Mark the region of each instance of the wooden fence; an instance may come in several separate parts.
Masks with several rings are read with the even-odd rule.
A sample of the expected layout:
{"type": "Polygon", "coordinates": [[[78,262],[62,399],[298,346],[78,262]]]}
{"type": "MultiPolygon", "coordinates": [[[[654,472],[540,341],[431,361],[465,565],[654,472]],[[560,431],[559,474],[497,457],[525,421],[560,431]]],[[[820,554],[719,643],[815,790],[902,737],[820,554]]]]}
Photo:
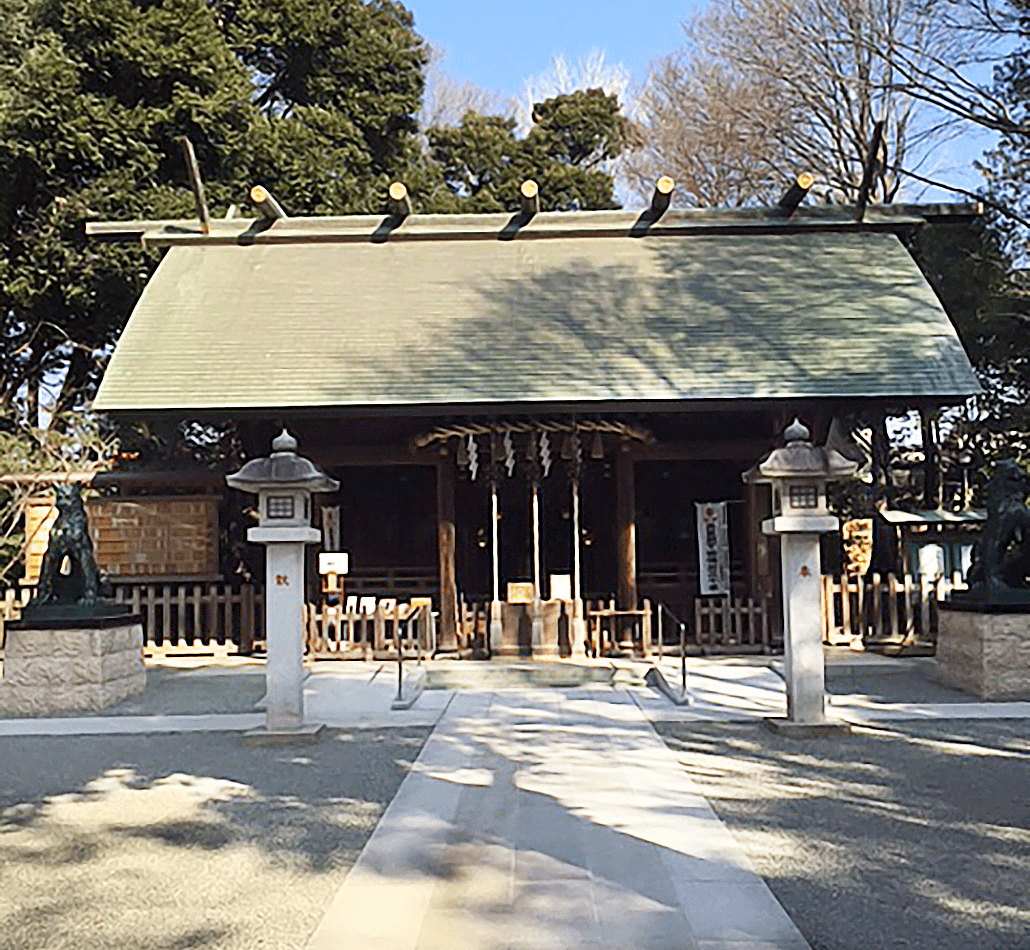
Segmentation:
{"type": "Polygon", "coordinates": [[[653,614],[652,605],[649,599],[643,598],[641,608],[632,610],[618,609],[614,599],[607,600],[585,601],[584,607],[588,641],[587,648],[592,655],[617,656],[631,653],[645,657],[649,656],[654,646],[652,618],[653,614]]]}
{"type": "Polygon", "coordinates": [[[121,583],[113,585],[114,600],[130,606],[132,612],[141,615],[146,651],[152,655],[185,652],[224,654],[249,654],[264,644],[263,592],[248,584],[207,583],[121,583]]]}
{"type": "Polygon", "coordinates": [[[966,589],[966,584],[957,572],[952,578],[907,574],[900,578],[892,574],[883,575],[874,573],[866,576],[823,576],[822,615],[823,639],[825,643],[842,645],[860,642],[869,645],[892,643],[935,643],[938,629],[938,602],[953,591],[966,589]]]}
{"type": "Polygon", "coordinates": [[[436,647],[436,632],[431,600],[427,598],[413,598],[410,603],[400,603],[394,598],[361,597],[350,595],[341,603],[306,604],[305,610],[306,645],[309,656],[324,658],[373,658],[377,659],[396,658],[398,649],[408,656],[432,655],[436,647]]]}
{"type": "Polygon", "coordinates": [[[701,652],[770,653],[772,642],[769,605],[767,601],[757,601],[752,598],[737,598],[733,596],[717,598],[696,598],[694,602],[694,641],[701,652]]]}
{"type": "MultiPolygon", "coordinates": [[[[145,648],[148,655],[187,653],[219,655],[239,653],[246,654],[264,646],[263,593],[250,585],[233,585],[208,582],[191,584],[167,583],[120,583],[112,585],[115,601],[129,606],[142,620],[145,648]]],[[[0,636],[3,622],[21,618],[21,608],[33,594],[32,588],[26,587],[19,591],[7,590],[0,601],[0,636]]]]}
{"type": "Polygon", "coordinates": [[[684,623],[684,642],[688,652],[696,654],[766,654],[777,651],[782,644],[776,637],[776,628],[772,621],[773,600],[732,596],[726,597],[696,597],[684,604],[662,602],[655,605],[655,650],[660,656],[667,651],[678,655],[680,640],[679,624],[684,623]]]}

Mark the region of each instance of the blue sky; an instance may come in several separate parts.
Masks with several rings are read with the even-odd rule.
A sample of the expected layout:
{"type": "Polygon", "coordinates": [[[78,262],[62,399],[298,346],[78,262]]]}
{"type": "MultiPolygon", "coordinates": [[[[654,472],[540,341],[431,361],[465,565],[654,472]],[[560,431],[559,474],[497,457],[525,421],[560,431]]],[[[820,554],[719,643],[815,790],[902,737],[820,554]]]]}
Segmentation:
{"type": "Polygon", "coordinates": [[[681,21],[702,4],[694,0],[522,0],[507,2],[462,0],[406,0],[414,15],[418,32],[433,45],[444,47],[447,55],[442,68],[456,80],[466,80],[510,94],[520,93],[523,79],[546,70],[554,54],[563,53],[573,63],[595,48],[606,50],[608,61],[624,63],[635,80],[644,78],[649,61],[676,48],[682,42],[681,21]]]}
{"type": "MultiPolygon", "coordinates": [[[[633,83],[645,79],[649,62],[675,49],[682,41],[681,22],[706,4],[704,0],[519,0],[515,2],[495,2],[491,0],[405,0],[414,15],[419,34],[447,54],[440,68],[457,81],[471,80],[477,84],[516,97],[522,90],[523,80],[543,72],[556,54],[562,54],[573,64],[597,48],[605,52],[608,63],[621,63],[629,70],[633,83]]],[[[952,169],[946,175],[950,183],[973,189],[980,184],[980,177],[969,165],[991,141],[990,136],[969,136],[948,144],[944,164],[952,169]]],[[[942,191],[923,196],[937,200],[962,200],[942,191]]]]}

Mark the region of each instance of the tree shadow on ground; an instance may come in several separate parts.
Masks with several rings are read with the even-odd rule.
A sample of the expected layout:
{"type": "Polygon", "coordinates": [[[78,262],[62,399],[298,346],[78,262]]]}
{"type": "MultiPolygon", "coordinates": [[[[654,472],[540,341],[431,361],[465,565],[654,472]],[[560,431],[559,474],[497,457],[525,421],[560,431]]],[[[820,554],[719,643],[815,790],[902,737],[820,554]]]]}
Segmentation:
{"type": "Polygon", "coordinates": [[[815,950],[932,950],[970,947],[1015,950],[1030,946],[1030,737],[1025,720],[996,720],[941,723],[909,722],[857,729],[851,737],[798,741],[776,736],[757,725],[663,723],[656,727],[718,813],[734,833],[815,950]]]}
{"type": "Polygon", "coordinates": [[[330,731],[318,745],[301,749],[247,747],[233,733],[0,739],[0,950],[85,946],[114,949],[167,950],[192,947],[247,948],[262,918],[283,914],[299,922],[293,938],[302,942],[342,874],[353,864],[422,747],[429,729],[330,731]],[[254,911],[271,899],[278,910],[254,911]]]}

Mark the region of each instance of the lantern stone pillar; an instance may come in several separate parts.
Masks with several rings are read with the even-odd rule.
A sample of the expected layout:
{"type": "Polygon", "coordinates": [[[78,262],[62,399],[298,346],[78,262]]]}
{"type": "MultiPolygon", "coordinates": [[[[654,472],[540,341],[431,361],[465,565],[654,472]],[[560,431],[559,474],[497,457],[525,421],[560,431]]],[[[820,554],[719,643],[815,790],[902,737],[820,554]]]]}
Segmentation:
{"type": "Polygon", "coordinates": [[[336,491],[340,484],[327,476],[310,461],[296,454],[297,441],[285,430],[273,440],[271,456],[250,461],[238,472],[226,477],[228,486],[258,495],[259,526],[248,529],[248,541],[266,545],[265,620],[266,644],[266,728],[253,735],[259,741],[309,741],[318,730],[304,727],[303,680],[305,569],[305,546],[320,541],[321,534],[310,524],[312,492],[336,491]]]}
{"type": "Polygon", "coordinates": [[[763,534],[780,536],[784,634],[784,661],[787,696],[787,718],[766,720],[771,729],[796,737],[849,729],[844,723],[827,721],[825,714],[825,680],[823,648],[821,638],[821,593],[820,534],[837,530],[838,520],[826,508],[826,486],[829,481],[852,475],[858,465],[831,449],[811,445],[809,431],[797,418],[784,432],[784,444],[743,476],[747,483],[767,483],[772,486],[773,516],[762,523],[763,534]]]}

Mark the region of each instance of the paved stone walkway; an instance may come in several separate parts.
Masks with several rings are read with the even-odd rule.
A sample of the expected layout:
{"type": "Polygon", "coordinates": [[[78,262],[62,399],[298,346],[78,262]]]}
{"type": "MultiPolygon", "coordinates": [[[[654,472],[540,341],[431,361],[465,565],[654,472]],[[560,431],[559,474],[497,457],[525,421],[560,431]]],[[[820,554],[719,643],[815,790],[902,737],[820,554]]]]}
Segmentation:
{"type": "Polygon", "coordinates": [[[523,690],[456,695],[307,946],[309,950],[444,950],[561,950],[565,948],[674,950],[807,950],[807,943],[626,690],[523,690]]]}

